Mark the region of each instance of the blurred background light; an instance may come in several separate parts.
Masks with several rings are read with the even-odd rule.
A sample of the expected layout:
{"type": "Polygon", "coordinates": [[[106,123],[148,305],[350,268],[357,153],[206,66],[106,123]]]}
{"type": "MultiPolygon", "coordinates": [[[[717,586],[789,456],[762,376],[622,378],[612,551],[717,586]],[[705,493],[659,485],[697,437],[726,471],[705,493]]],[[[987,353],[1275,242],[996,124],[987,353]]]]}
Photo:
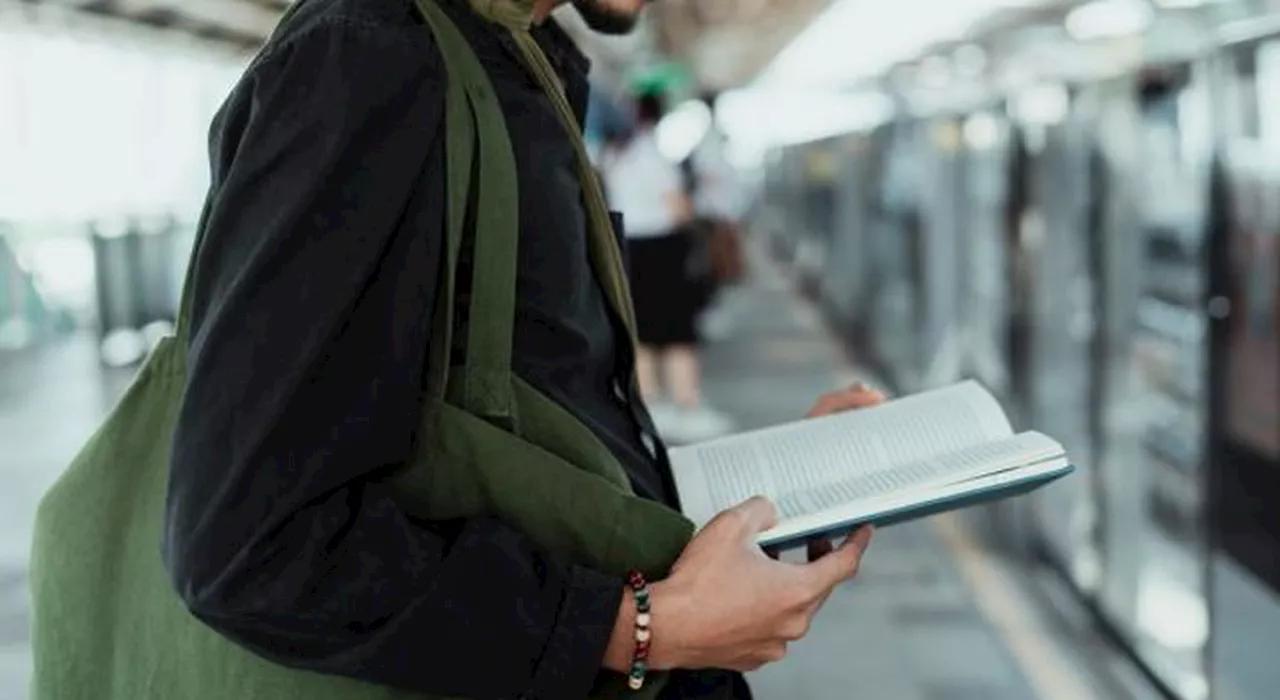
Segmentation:
{"type": "Polygon", "coordinates": [[[1065,18],[1065,26],[1069,34],[1078,41],[1090,41],[1128,36],[1142,33],[1153,23],[1155,14],[1151,5],[1145,0],[1094,0],[1074,9],[1065,18]]]}
{"type": "Polygon", "coordinates": [[[725,133],[735,151],[747,162],[753,162],[770,148],[816,140],[844,133],[870,129],[891,119],[896,110],[893,100],[883,92],[872,90],[833,92],[814,90],[791,90],[762,86],[756,86],[725,92],[719,100],[717,124],[725,133]]]}
{"type": "Polygon", "coordinates": [[[856,0],[838,0],[829,7],[774,59],[757,79],[759,83],[835,87],[849,85],[885,70],[896,62],[910,58],[932,42],[960,37],[976,22],[998,11],[1036,6],[1043,3],[1034,0],[901,0],[885,3],[856,0]]]}
{"type": "Polygon", "coordinates": [[[656,127],[656,136],[659,148],[666,157],[674,162],[683,161],[702,142],[712,125],[712,114],[710,108],[700,100],[691,100],[681,104],[669,112],[656,127]]]}

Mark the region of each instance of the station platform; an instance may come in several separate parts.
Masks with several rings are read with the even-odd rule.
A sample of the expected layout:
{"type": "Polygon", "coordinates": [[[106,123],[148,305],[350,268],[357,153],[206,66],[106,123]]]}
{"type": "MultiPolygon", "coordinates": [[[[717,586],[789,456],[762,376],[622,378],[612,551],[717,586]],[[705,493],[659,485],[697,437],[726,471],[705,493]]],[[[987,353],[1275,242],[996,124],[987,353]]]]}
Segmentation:
{"type": "MultiPolygon", "coordinates": [[[[1021,586],[1016,565],[979,546],[957,519],[945,517],[881,530],[871,548],[859,578],[838,590],[820,615],[809,638],[794,646],[788,659],[752,676],[752,684],[760,700],[1118,700],[1141,697],[1106,673],[1106,650],[1099,641],[1045,612],[1021,586]]],[[[30,662],[26,570],[32,518],[39,498],[129,380],[128,372],[103,372],[91,341],[73,339],[26,354],[0,356],[0,472],[6,476],[6,488],[0,490],[0,700],[26,700],[30,662]]],[[[732,415],[743,428],[762,427],[801,416],[819,394],[864,378],[826,332],[818,313],[799,298],[783,272],[759,260],[751,284],[736,292],[734,321],[726,338],[708,344],[705,355],[706,391],[712,404],[732,415]]]]}

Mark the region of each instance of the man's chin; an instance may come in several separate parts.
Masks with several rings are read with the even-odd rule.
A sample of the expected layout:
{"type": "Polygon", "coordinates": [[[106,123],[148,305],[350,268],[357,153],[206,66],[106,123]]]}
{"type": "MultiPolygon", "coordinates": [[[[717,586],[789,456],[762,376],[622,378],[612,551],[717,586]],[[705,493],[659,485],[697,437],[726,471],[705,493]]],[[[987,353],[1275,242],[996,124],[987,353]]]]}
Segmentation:
{"type": "Polygon", "coordinates": [[[630,33],[636,26],[639,18],[637,12],[629,12],[615,9],[604,4],[604,0],[572,0],[572,4],[577,10],[588,27],[597,32],[610,35],[622,35],[630,33]]]}

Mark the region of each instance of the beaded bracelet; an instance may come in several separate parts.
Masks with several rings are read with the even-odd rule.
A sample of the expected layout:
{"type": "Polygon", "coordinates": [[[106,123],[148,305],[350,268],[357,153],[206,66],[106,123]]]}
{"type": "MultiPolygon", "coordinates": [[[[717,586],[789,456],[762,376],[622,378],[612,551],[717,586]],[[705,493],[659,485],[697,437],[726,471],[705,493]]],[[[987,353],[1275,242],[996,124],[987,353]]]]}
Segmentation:
{"type": "Polygon", "coordinates": [[[635,645],[628,682],[630,689],[638,691],[643,687],[648,670],[648,664],[651,635],[650,594],[648,584],[643,574],[638,571],[631,571],[628,576],[628,583],[634,595],[637,612],[635,620],[635,645]]]}

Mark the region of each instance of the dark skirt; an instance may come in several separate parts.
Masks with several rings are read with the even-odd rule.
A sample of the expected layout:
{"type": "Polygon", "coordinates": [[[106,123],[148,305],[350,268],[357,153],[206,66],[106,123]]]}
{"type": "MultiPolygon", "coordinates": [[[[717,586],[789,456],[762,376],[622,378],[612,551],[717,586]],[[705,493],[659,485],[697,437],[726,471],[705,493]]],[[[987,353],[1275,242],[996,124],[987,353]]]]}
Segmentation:
{"type": "Polygon", "coordinates": [[[698,343],[697,320],[701,305],[701,289],[691,278],[689,267],[692,239],[689,233],[682,230],[676,233],[654,237],[628,239],[629,265],[628,269],[630,286],[636,312],[639,340],[642,345],[659,348],[677,345],[692,345],[698,343]]]}

